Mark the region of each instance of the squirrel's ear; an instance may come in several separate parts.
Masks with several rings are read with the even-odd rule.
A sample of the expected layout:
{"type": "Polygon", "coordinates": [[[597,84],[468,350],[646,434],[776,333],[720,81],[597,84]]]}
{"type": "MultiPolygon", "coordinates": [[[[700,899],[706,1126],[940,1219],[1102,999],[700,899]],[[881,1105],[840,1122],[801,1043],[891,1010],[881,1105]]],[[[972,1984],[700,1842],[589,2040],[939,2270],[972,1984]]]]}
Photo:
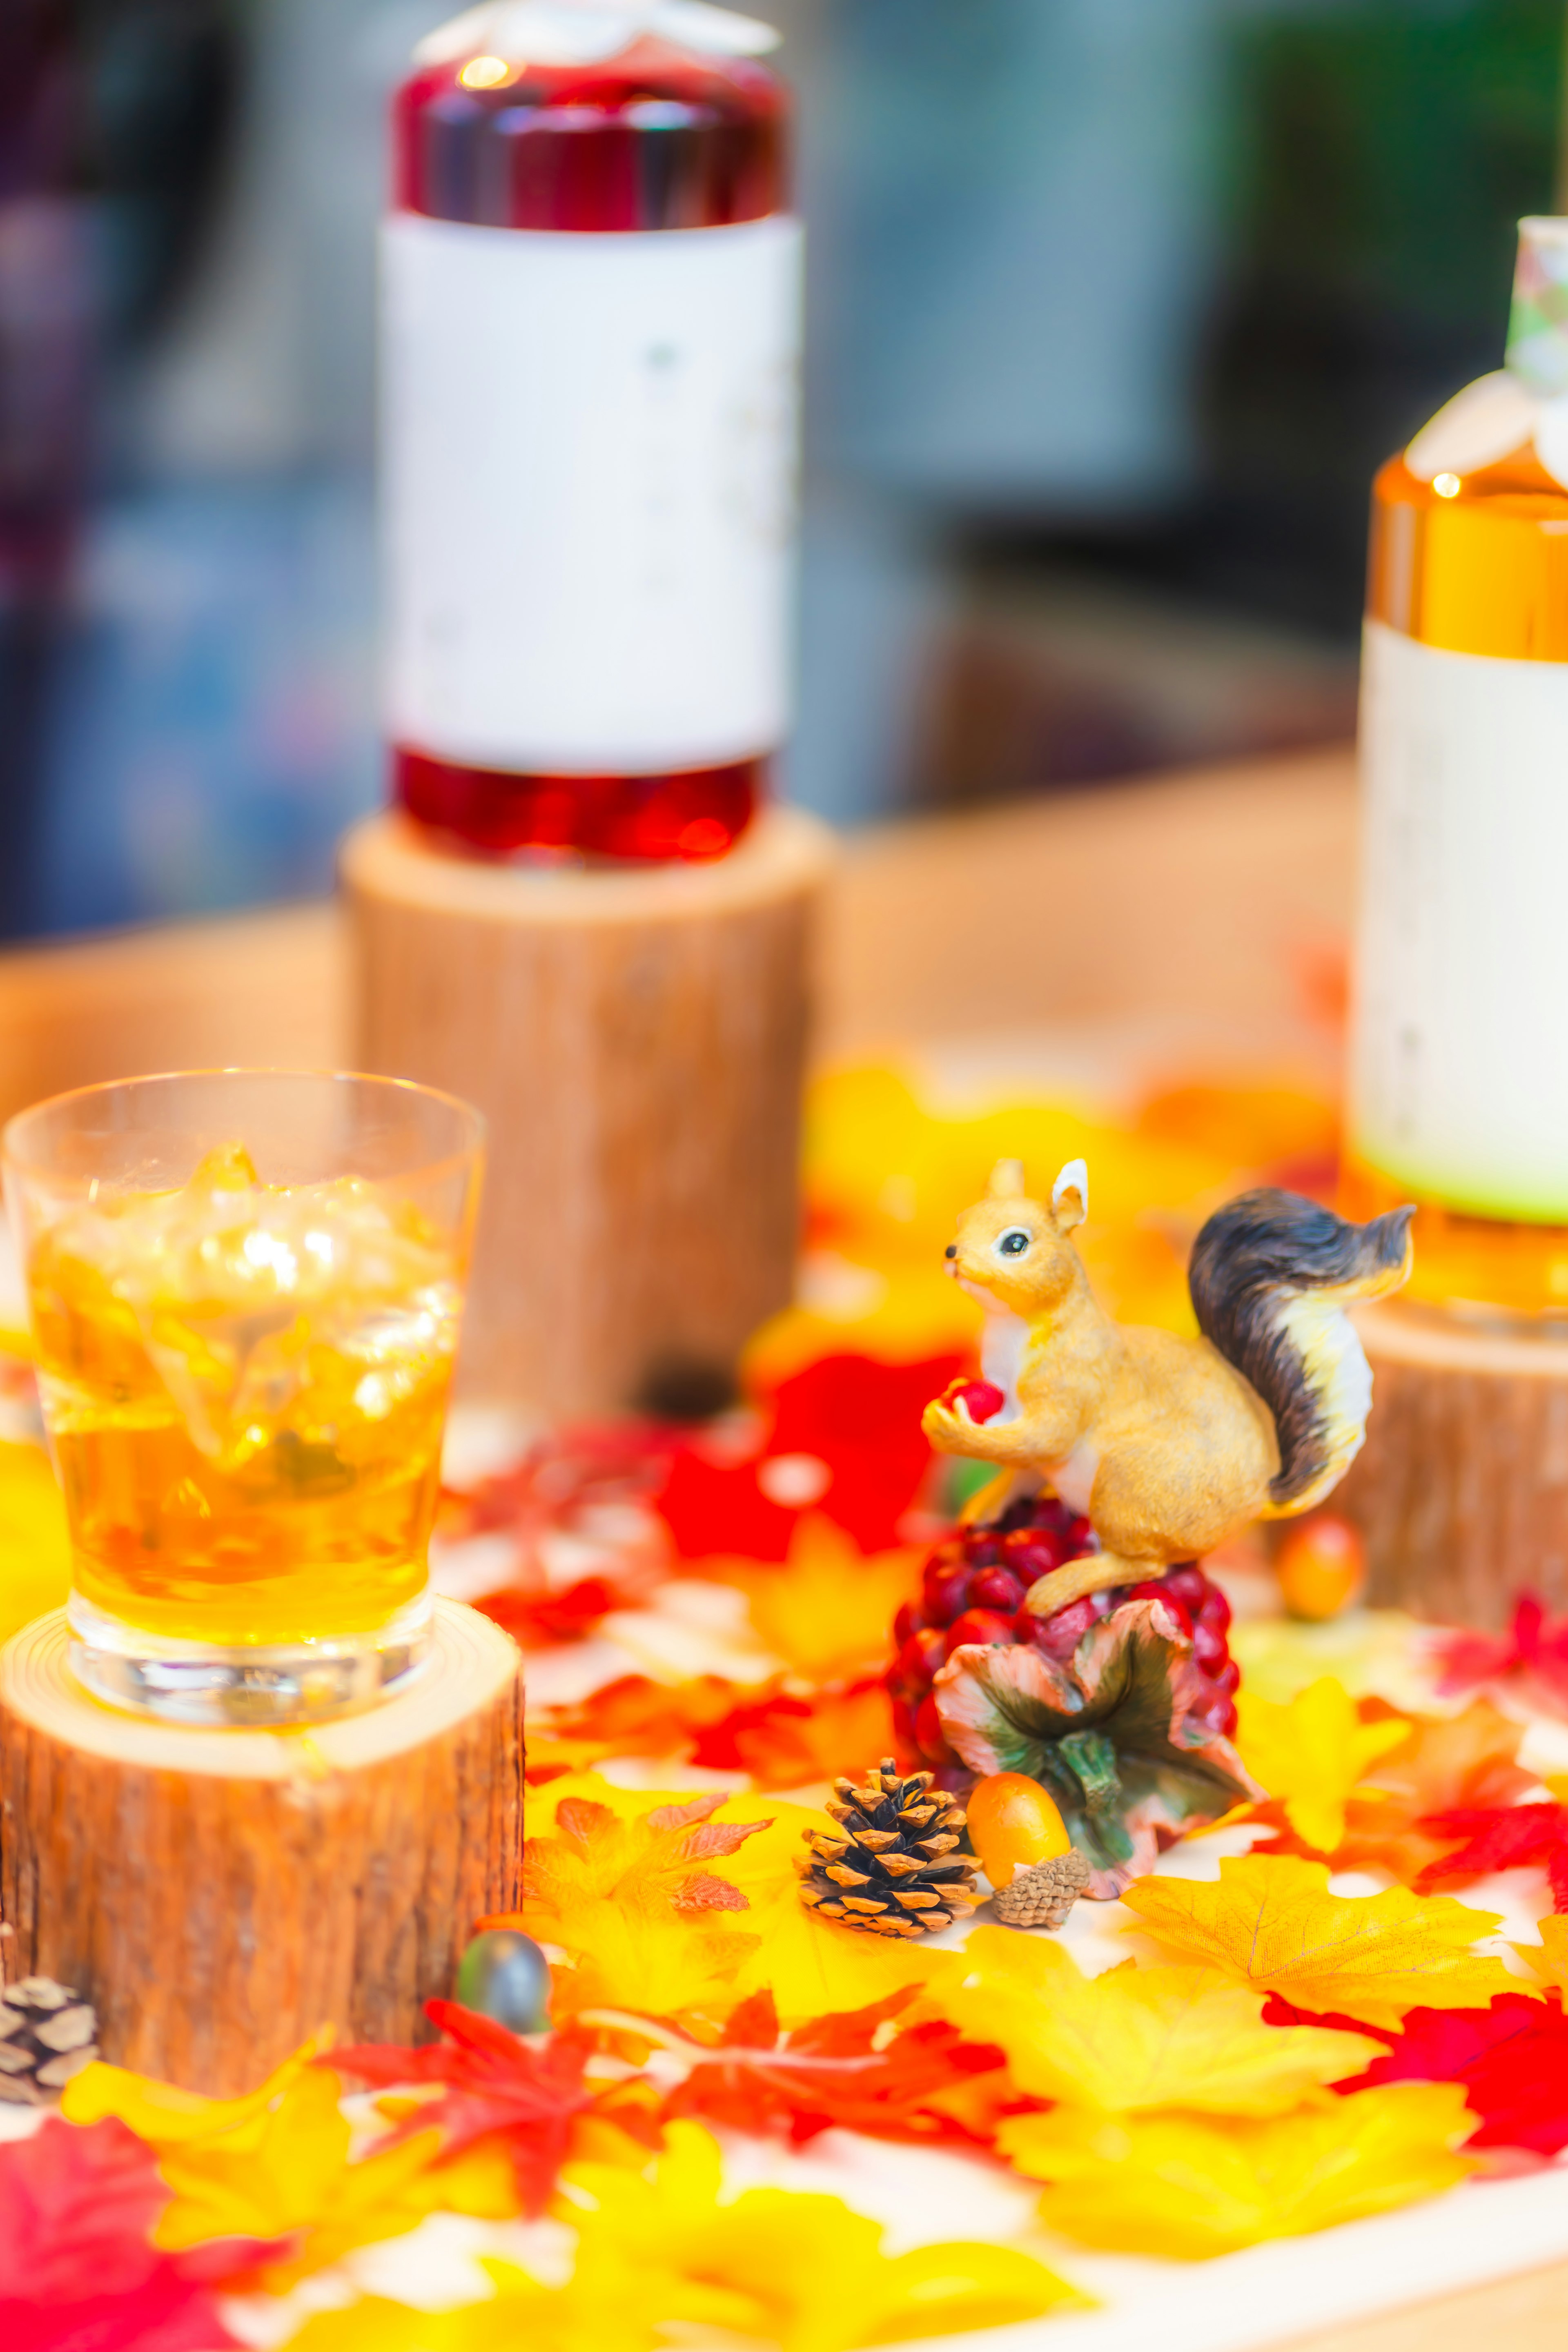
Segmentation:
{"type": "Polygon", "coordinates": [[[1056,1179],[1051,1196],[1052,1212],[1060,1231],[1069,1232],[1086,1221],[1088,1206],[1088,1175],[1086,1161],[1080,1159],[1066,1163],[1056,1179]]]}
{"type": "Polygon", "coordinates": [[[994,1166],[987,1185],[987,1197],[993,1199],[1020,1198],[1025,1196],[1025,1173],[1023,1161],[1016,1160],[1000,1160],[994,1166]]]}

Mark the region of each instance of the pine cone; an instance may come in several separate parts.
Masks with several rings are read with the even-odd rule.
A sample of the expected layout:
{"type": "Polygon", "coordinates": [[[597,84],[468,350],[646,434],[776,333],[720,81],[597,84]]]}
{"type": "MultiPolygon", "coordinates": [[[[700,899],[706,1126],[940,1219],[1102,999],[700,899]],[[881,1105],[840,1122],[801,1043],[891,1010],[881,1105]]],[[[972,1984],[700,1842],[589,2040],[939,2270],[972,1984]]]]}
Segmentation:
{"type": "Polygon", "coordinates": [[[890,1758],[859,1787],[846,1778],[834,1782],[838,1800],[826,1808],[841,1827],[841,1833],[805,1832],[811,1853],[796,1859],[803,1901],[820,1915],[853,1929],[889,1936],[918,1937],[970,1914],[980,1899],[974,1885],[975,1863],[959,1849],[966,1814],[942,1792],[931,1795],[931,1772],[900,1775],[890,1758]]]}
{"type": "Polygon", "coordinates": [[[72,2077],[99,2057],[95,2010],[74,1990],[45,1977],[30,1977],[0,1989],[0,2102],[42,2105],[50,2104],[72,2077]]]}
{"type": "Polygon", "coordinates": [[[1074,1849],[1016,1872],[1008,1885],[994,1893],[994,1916],[1005,1925],[1021,1928],[1042,1927],[1055,1930],[1064,1924],[1079,1896],[1088,1887],[1092,1873],[1087,1856],[1074,1849]]]}

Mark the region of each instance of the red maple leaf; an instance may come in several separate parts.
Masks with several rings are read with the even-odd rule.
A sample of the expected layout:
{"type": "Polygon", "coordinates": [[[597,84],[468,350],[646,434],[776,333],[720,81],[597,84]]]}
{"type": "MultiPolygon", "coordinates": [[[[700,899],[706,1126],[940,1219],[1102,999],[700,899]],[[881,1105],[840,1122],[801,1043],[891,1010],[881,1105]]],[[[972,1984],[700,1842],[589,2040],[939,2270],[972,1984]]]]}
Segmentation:
{"type": "Polygon", "coordinates": [[[1537,1595],[1527,1592],[1519,1596],[1509,1629],[1500,1636],[1468,1632],[1448,1633],[1436,1637],[1433,1651],[1442,1668],[1436,1688],[1441,1696],[1451,1696],[1499,1679],[1527,1679],[1544,1701],[1560,1708],[1568,1706],[1568,1616],[1553,1622],[1537,1595]]]}
{"type": "Polygon", "coordinates": [[[236,2342],[220,2319],[214,2288],[253,2269],[280,2249],[249,2241],[220,2241],[172,2256],[154,2248],[148,2234],[170,2198],[152,2151],[115,2117],[80,2127],[50,2116],[30,2138],[0,2146],[0,2343],[7,2352],[218,2352],[236,2342]]]}
{"type": "Polygon", "coordinates": [[[426,2014],[446,2038],[440,2043],[414,2048],[398,2045],[359,2045],[331,2052],[331,2067],[384,2090],[436,2083],[446,2086],[444,2097],[421,2106],[391,2135],[395,2140],[436,2126],[446,2134],[444,2156],[453,2157],[488,2135],[500,2134],[508,2146],[523,2209],[531,2219],[543,2210],[568,2152],[574,2118],[595,2105],[635,2131],[637,2111],[602,2101],[583,2079],[591,2044],[574,2033],[556,2033],[539,2042],[525,2041],[492,2021],[449,2000],[427,2002],[426,2014]]]}
{"type": "Polygon", "coordinates": [[[1337,2012],[1315,2012],[1294,2004],[1278,1992],[1269,1992],[1261,2013],[1263,2022],[1279,2026],[1307,2026],[1348,2032],[1392,2043],[1397,2037],[1394,2029],[1380,2028],[1337,2012]]]}
{"type": "Polygon", "coordinates": [[[717,2047],[703,2047],[671,2029],[655,2026],[660,2044],[689,2062],[687,2077],[666,2096],[663,2117],[692,2116],[755,2132],[777,2131],[800,2144],[836,2126],[893,2140],[974,2142],[988,2137],[962,2108],[943,2108],[941,2098],[975,2076],[995,2073],[1004,2065],[1003,2052],[991,2045],[965,2043],[956,2027],[937,2020],[889,2034],[891,2021],[919,1990],[908,1986],[867,2009],[816,2018],[790,2033],[781,2034],[772,1992],[763,1989],[732,2011],[717,2047]]]}
{"type": "Polygon", "coordinates": [[[742,1460],[729,1458],[709,1440],[684,1441],[675,1447],[658,1505],[682,1559],[694,1560],[722,1554],[782,1564],[804,1508],[818,1510],[847,1532],[864,1553],[896,1547],[900,1522],[915,1501],[932,1459],[920,1425],[923,1408],[963,1367],[963,1358],[948,1353],[911,1364],[889,1364],[849,1351],[824,1356],[779,1384],[771,1400],[772,1425],[753,1454],[742,1460]],[[770,1463],[816,1464],[822,1484],[799,1503],[770,1492],[770,1463]]]}
{"type": "Polygon", "coordinates": [[[561,1592],[523,1592],[507,1587],[479,1598],[474,1605],[508,1631],[523,1649],[586,1638],[605,1615],[627,1604],[627,1596],[603,1576],[582,1578],[561,1592]]]}
{"type": "Polygon", "coordinates": [[[1568,1911],[1568,1810],[1555,1801],[1499,1808],[1458,1808],[1425,1817],[1418,1826],[1432,1836],[1460,1841],[1457,1851],[1427,1864],[1414,1880],[1414,1891],[1425,1895],[1445,1880],[1479,1876],[1516,1866],[1541,1865],[1546,1869],[1556,1912],[1568,1911]]]}
{"type": "Polygon", "coordinates": [[[1468,2105],[1481,2120],[1468,2145],[1521,2147],[1549,2158],[1568,2146],[1568,2022],[1555,1990],[1542,2000],[1512,1993],[1495,1996],[1488,2009],[1452,2011],[1412,2010],[1387,2051],[1362,2074],[1332,2086],[1342,2094],[1397,2081],[1458,2082],[1464,2086],[1468,2105]]]}

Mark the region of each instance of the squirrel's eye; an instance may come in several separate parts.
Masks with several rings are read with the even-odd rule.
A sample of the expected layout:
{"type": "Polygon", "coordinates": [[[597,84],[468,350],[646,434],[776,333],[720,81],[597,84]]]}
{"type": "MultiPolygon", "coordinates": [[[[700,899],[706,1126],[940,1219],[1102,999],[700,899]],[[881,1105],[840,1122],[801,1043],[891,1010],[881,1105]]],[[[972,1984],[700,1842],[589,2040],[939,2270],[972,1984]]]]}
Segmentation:
{"type": "Polygon", "coordinates": [[[997,1245],[1001,1254],[1012,1256],[1019,1255],[1029,1247],[1032,1237],[1028,1232],[1023,1229],[1011,1229],[1001,1236],[997,1245]]]}

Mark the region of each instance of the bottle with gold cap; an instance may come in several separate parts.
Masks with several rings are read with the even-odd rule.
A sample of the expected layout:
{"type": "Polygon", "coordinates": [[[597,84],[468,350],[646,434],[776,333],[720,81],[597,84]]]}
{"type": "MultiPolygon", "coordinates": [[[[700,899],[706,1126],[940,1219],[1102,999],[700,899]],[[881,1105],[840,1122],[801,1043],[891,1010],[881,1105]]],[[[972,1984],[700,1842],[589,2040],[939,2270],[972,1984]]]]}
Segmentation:
{"type": "Polygon", "coordinates": [[[1348,1213],[1362,1219],[1404,1199],[1418,1202],[1413,1297],[1455,1308],[1568,1318],[1568,217],[1522,220],[1505,366],[1459,392],[1378,475],[1374,489],[1363,679],[1363,861],[1344,1185],[1348,1213]]]}

